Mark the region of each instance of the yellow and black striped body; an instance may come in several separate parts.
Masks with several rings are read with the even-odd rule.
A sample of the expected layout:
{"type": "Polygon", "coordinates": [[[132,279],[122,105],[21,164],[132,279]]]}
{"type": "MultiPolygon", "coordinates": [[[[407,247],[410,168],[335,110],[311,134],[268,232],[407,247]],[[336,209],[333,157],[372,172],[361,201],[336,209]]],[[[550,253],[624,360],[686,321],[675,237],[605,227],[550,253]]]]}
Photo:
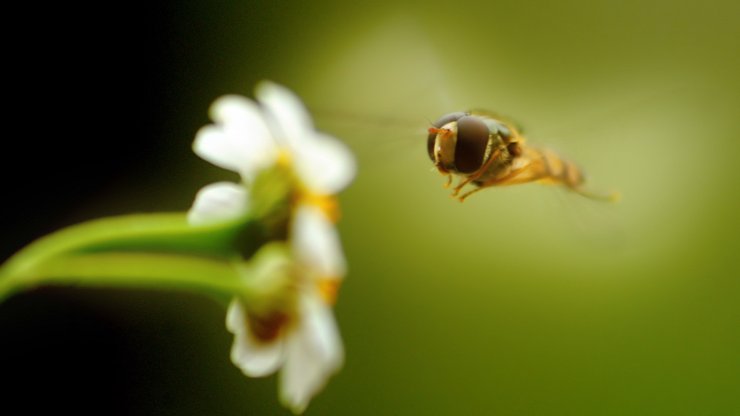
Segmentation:
{"type": "Polygon", "coordinates": [[[537,181],[544,183],[563,185],[574,190],[580,189],[585,179],[583,172],[574,163],[562,158],[556,153],[548,149],[542,149],[524,145],[520,142],[522,151],[521,155],[509,158],[508,163],[502,163],[494,165],[495,169],[491,169],[472,182],[480,187],[488,183],[499,185],[512,185],[537,181]]]}

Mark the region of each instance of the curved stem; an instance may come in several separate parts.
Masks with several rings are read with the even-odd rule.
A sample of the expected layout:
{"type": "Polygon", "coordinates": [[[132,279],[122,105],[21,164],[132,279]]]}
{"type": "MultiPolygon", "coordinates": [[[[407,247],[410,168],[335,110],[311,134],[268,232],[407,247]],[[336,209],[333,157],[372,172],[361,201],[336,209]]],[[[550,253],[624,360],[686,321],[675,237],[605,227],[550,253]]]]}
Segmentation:
{"type": "Polygon", "coordinates": [[[11,296],[23,289],[22,285],[14,279],[10,277],[6,277],[3,273],[0,273],[0,303],[11,296]]]}
{"type": "Polygon", "coordinates": [[[210,294],[220,299],[229,299],[236,294],[244,295],[249,286],[244,283],[244,275],[247,271],[237,262],[201,257],[172,254],[152,253],[103,252],[62,256],[41,263],[14,274],[0,273],[0,301],[17,292],[45,284],[97,287],[173,289],[184,290],[210,294]]]}
{"type": "Polygon", "coordinates": [[[0,267],[0,301],[19,291],[43,284],[64,284],[92,286],[178,288],[195,290],[230,296],[244,290],[235,258],[239,258],[234,247],[234,241],[247,227],[250,222],[246,216],[235,220],[204,226],[190,226],[184,213],[158,213],[130,215],[99,219],[66,228],[39,239],[17,253],[0,267]]]}
{"type": "Polygon", "coordinates": [[[137,251],[192,252],[203,254],[222,255],[230,250],[229,246],[241,227],[248,222],[246,218],[237,221],[220,223],[209,226],[192,227],[187,222],[186,215],[182,213],[156,213],[118,216],[94,220],[66,228],[45,236],[29,245],[10,258],[0,269],[0,274],[14,274],[62,254],[78,252],[97,252],[118,250],[137,251]]]}

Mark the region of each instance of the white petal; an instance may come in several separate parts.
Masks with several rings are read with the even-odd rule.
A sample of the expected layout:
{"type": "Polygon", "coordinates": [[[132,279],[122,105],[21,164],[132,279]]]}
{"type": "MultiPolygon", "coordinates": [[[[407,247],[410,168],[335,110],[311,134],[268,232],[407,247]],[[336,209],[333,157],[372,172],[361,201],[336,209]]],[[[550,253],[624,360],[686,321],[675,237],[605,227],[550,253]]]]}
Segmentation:
{"type": "Polygon", "coordinates": [[[231,359],[234,364],[241,369],[244,374],[251,377],[260,377],[269,375],[275,372],[283,362],[283,344],[282,339],[276,340],[269,344],[257,342],[249,332],[246,320],[245,310],[237,299],[231,301],[227,314],[226,326],[236,336],[231,351],[231,359]]]}
{"type": "Polygon", "coordinates": [[[236,95],[225,95],[215,100],[210,107],[209,112],[211,119],[220,124],[231,123],[253,123],[260,124],[263,122],[261,112],[257,104],[248,98],[236,95]]]}
{"type": "Polygon", "coordinates": [[[205,160],[219,167],[236,172],[241,172],[244,168],[243,163],[249,157],[244,152],[240,152],[238,147],[234,146],[231,137],[224,131],[223,127],[214,125],[209,125],[202,128],[197,132],[195,140],[193,144],[193,151],[199,156],[205,160]]]}
{"type": "Polygon", "coordinates": [[[332,312],[316,296],[305,296],[301,303],[301,321],[297,330],[287,341],[285,363],[281,372],[280,387],[280,395],[283,403],[297,413],[303,412],[312,398],[324,387],[330,376],[337,372],[342,366],[344,359],[344,351],[332,312]]]}
{"type": "Polygon", "coordinates": [[[264,106],[268,115],[274,124],[273,126],[279,139],[284,140],[289,147],[297,146],[308,136],[312,135],[314,131],[313,123],[309,114],[300,100],[296,95],[286,88],[272,82],[266,81],[259,83],[256,89],[256,96],[260,104],[264,106]]]}
{"type": "Polygon", "coordinates": [[[275,83],[264,81],[258,85],[256,93],[259,102],[265,107],[268,119],[273,121],[272,126],[277,135],[296,155],[296,168],[300,177],[315,193],[332,194],[338,192],[350,183],[354,177],[356,169],[355,161],[353,155],[345,145],[332,137],[316,132],[309,114],[298,97],[289,90],[275,83]]]}
{"type": "Polygon", "coordinates": [[[264,165],[273,161],[277,151],[277,144],[273,138],[269,129],[263,113],[257,104],[247,98],[231,95],[227,95],[216,100],[211,107],[211,115],[213,119],[221,124],[235,151],[244,153],[251,163],[264,165]]]}
{"type": "Polygon", "coordinates": [[[315,134],[313,138],[293,150],[296,154],[295,163],[297,172],[302,181],[314,192],[321,194],[335,194],[347,186],[354,178],[356,171],[356,164],[352,153],[345,144],[330,136],[315,134]]]}
{"type": "Polygon", "coordinates": [[[227,182],[218,182],[204,187],[197,193],[193,205],[188,213],[188,222],[192,225],[204,225],[222,221],[232,220],[246,214],[248,207],[248,193],[243,187],[233,183],[227,182]]]}
{"type": "Polygon", "coordinates": [[[218,124],[207,126],[198,131],[193,147],[195,153],[206,160],[220,167],[240,173],[244,177],[249,178],[258,170],[274,162],[277,154],[276,144],[269,130],[262,113],[255,103],[243,97],[235,96],[225,96],[216,100],[210,110],[211,116],[218,124]]]}
{"type": "Polygon", "coordinates": [[[291,240],[294,252],[299,263],[307,267],[322,278],[339,278],[345,275],[346,269],[346,263],[338,234],[334,226],[324,213],[318,208],[310,205],[302,204],[296,211],[291,232],[291,240]]]}

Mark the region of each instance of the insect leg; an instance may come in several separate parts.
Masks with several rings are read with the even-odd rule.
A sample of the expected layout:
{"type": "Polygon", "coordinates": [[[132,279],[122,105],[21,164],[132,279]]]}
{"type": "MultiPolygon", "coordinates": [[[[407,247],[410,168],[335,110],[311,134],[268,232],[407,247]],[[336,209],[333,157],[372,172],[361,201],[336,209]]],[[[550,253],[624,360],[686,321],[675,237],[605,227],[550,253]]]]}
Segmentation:
{"type": "Polygon", "coordinates": [[[459,202],[463,202],[467,197],[480,190],[489,187],[500,185],[509,185],[530,182],[541,178],[541,174],[538,174],[531,163],[525,163],[525,164],[517,168],[511,170],[507,175],[498,178],[494,178],[480,184],[478,188],[472,190],[458,197],[459,202]]]}
{"type": "Polygon", "coordinates": [[[452,176],[451,174],[447,174],[447,180],[445,184],[442,186],[446,189],[447,189],[451,186],[452,182],[452,176]]]}
{"type": "MultiPolygon", "coordinates": [[[[464,202],[465,199],[471,195],[485,188],[482,186],[477,188],[476,188],[469,191],[460,196],[457,197],[457,198],[460,202],[464,202]]],[[[455,196],[454,194],[453,197],[455,196]]]]}
{"type": "Polygon", "coordinates": [[[453,189],[452,195],[453,197],[457,196],[464,186],[477,179],[486,172],[494,161],[499,157],[500,153],[500,149],[496,149],[489,157],[488,159],[479,170],[469,176],[465,180],[461,180],[459,184],[453,189]]]}
{"type": "Polygon", "coordinates": [[[580,187],[571,188],[573,191],[583,196],[593,200],[613,203],[617,202],[621,199],[621,195],[618,191],[613,191],[607,194],[597,193],[584,189],[580,187]]]}

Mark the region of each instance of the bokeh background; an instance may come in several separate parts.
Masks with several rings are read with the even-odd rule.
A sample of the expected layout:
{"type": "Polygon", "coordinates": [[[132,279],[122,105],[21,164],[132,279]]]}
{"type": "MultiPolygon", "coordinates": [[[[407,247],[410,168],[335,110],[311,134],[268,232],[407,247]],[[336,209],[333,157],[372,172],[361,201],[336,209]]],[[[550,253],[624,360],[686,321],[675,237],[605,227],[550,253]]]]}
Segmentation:
{"type": "MultiPolygon", "coordinates": [[[[343,217],[340,228],[351,269],[336,309],[347,352],[346,367],[310,405],[307,414],[345,415],[472,414],[511,415],[740,415],[740,295],[738,161],[740,146],[740,5],[729,1],[373,2],[366,5],[335,1],[301,2],[175,1],[144,5],[39,6],[10,13],[22,26],[6,45],[7,103],[1,250],[3,259],[41,235],[87,219],[132,212],[185,211],[199,186],[234,177],[193,156],[190,146],[196,130],[208,122],[207,107],[224,92],[251,95],[255,82],[268,78],[293,88],[311,107],[320,128],[345,140],[356,152],[361,167],[354,185],[341,195],[343,217]],[[533,185],[487,190],[460,204],[448,197],[425,154],[425,127],[442,113],[484,107],[520,121],[530,142],[554,148],[583,166],[595,190],[620,190],[623,201],[613,205],[590,201],[553,187],[533,185]]],[[[16,296],[0,306],[0,368],[6,381],[2,402],[23,406],[29,413],[45,408],[83,413],[143,415],[286,415],[277,400],[276,379],[246,379],[229,361],[230,343],[221,307],[196,294],[43,288],[16,296]]]]}

